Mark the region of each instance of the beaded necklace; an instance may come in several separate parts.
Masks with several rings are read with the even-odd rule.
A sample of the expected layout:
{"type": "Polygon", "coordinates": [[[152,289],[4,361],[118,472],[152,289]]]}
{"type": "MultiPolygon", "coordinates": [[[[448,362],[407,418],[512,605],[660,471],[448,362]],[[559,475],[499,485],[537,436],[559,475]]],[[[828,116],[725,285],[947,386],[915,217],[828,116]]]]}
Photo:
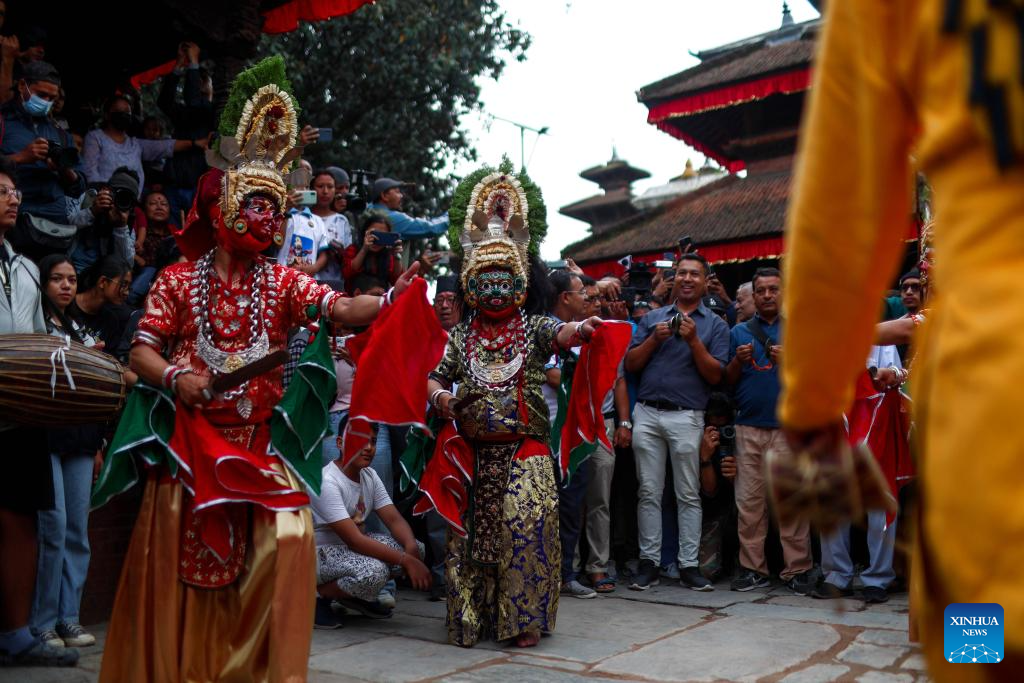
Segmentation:
{"type": "MultiPolygon", "coordinates": [[[[263,307],[261,285],[266,267],[260,258],[253,263],[254,272],[249,296],[238,299],[235,303],[240,310],[249,309],[249,347],[231,353],[218,348],[213,337],[210,290],[211,280],[217,277],[213,269],[214,249],[197,262],[193,283],[190,291],[193,314],[199,319],[196,351],[214,374],[227,374],[269,354],[269,339],[263,320],[263,307]]],[[[248,381],[221,396],[225,400],[239,399],[236,403],[236,409],[243,418],[248,419],[253,409],[252,401],[244,395],[249,385],[248,381]]],[[[234,336],[242,330],[240,325],[238,330],[232,330],[223,336],[234,336]]],[[[225,287],[218,282],[222,291],[219,296],[224,297],[225,287]]]]}
{"type": "Polygon", "coordinates": [[[521,373],[523,368],[525,359],[529,352],[528,337],[521,311],[517,310],[512,319],[506,324],[490,330],[484,328],[479,317],[474,317],[469,326],[469,331],[466,338],[466,352],[471,373],[480,384],[491,389],[507,389],[521,373]],[[506,363],[485,365],[479,358],[481,348],[491,352],[502,351],[506,363]]]}

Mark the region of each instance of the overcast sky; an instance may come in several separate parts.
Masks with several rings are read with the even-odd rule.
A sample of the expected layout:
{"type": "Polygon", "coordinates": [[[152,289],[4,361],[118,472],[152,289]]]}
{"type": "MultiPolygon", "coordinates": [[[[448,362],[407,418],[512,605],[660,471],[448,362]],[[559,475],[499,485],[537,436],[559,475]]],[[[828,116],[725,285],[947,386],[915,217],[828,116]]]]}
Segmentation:
{"type": "MultiPolygon", "coordinates": [[[[635,93],[641,87],[699,63],[688,54],[775,29],[781,24],[782,0],[506,0],[502,3],[512,20],[534,37],[525,62],[509,64],[498,83],[487,81],[483,87],[484,112],[538,128],[549,127],[550,134],[542,137],[526,132],[526,167],[543,192],[548,209],[549,231],[541,252],[546,259],[558,259],[561,248],[587,235],[587,225],[558,213],[558,208],[601,191],[596,185],[577,176],[581,170],[609,161],[614,143],[620,158],[651,173],[652,177],[634,184],[637,196],[650,186],[663,183],[682,172],[688,157],[698,166],[704,159],[682,142],[646,123],[647,108],[637,102],[635,93]]],[[[466,123],[476,141],[480,162],[496,164],[505,152],[518,167],[520,160],[520,129],[484,116],[474,116],[466,123]]],[[[818,16],[807,0],[790,0],[790,8],[797,23],[818,16]]],[[[460,176],[473,169],[471,164],[456,167],[460,176]]]]}

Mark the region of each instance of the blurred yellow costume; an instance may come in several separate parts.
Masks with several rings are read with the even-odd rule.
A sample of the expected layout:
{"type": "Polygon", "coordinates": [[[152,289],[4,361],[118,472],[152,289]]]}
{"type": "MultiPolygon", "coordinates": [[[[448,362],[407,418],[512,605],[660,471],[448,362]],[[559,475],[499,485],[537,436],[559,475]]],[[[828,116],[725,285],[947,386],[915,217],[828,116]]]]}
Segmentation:
{"type": "Polygon", "coordinates": [[[781,418],[789,429],[814,430],[836,422],[851,399],[853,385],[872,340],[880,299],[902,258],[905,227],[911,213],[912,155],[934,188],[938,290],[918,340],[912,391],[920,438],[921,525],[913,568],[914,604],[931,675],[938,680],[995,680],[1020,674],[1024,660],[1024,440],[1020,383],[1024,373],[1024,305],[1016,304],[1024,273],[1024,92],[1022,85],[1021,35],[1014,18],[1024,2],[1013,0],[996,9],[986,0],[829,0],[825,5],[826,23],[804,132],[788,226],[786,356],[781,418]],[[943,610],[952,602],[994,602],[1004,606],[1006,660],[994,666],[955,666],[943,660],[943,610]]]}

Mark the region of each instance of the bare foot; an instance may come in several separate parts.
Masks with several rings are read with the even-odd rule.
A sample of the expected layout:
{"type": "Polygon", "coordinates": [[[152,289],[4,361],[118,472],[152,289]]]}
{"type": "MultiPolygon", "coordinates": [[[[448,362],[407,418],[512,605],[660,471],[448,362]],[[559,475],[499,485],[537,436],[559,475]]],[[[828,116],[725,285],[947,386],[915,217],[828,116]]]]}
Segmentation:
{"type": "Polygon", "coordinates": [[[540,633],[532,632],[527,631],[517,636],[515,643],[517,647],[523,648],[534,647],[540,642],[540,633]]]}

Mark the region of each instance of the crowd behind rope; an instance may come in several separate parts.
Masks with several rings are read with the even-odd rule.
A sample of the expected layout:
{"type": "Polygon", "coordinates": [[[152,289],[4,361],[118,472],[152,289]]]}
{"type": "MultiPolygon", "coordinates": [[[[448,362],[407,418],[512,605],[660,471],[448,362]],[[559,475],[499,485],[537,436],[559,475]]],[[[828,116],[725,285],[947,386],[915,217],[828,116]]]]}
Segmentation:
{"type": "MultiPolygon", "coordinates": [[[[822,537],[805,524],[772,525],[764,478],[765,464],[787,448],[775,412],[785,345],[779,326],[785,291],[779,270],[765,267],[730,293],[699,253],[678,252],[675,261],[641,278],[590,278],[571,262],[549,274],[547,312],[565,322],[594,316],[631,322],[635,335],[602,408],[612,450],[602,446],[559,491],[563,595],[585,600],[623,589],[643,591],[665,580],[696,591],[765,589],[776,580],[798,595],[827,599],[856,594],[867,603],[883,602],[906,581],[893,555],[900,521],[886,525],[870,512],[865,535],[842,530],[822,537]]],[[[76,130],[62,117],[63,93],[59,69],[44,61],[45,34],[35,30],[18,45],[3,38],[0,80],[3,126],[0,167],[0,333],[34,332],[64,337],[125,360],[150,285],[161,269],[182,259],[172,235],[190,207],[215,125],[210,76],[194,43],[180,45],[175,70],[160,83],[159,114],[142,115],[137,96],[112,93],[89,130],[76,130]]],[[[80,625],[79,609],[89,563],[88,495],[114,424],[98,424],[49,430],[45,443],[21,443],[21,431],[3,423],[6,443],[25,453],[0,488],[0,552],[6,585],[0,586],[0,664],[70,665],[96,638],[80,625]],[[49,469],[44,486],[17,486],[20,481],[40,481],[38,467],[49,469]]],[[[316,628],[335,628],[352,615],[386,619],[395,608],[399,582],[444,601],[445,522],[434,513],[415,519],[408,514],[415,492],[400,487],[399,459],[410,439],[406,429],[380,425],[364,450],[343,467],[339,455],[355,370],[345,344],[360,329],[329,329],[337,379],[328,437],[323,444],[324,486],[312,503],[318,555],[316,628]]],[[[383,294],[412,260],[420,260],[422,272],[438,275],[448,269],[448,254],[419,246],[447,231],[447,217],[415,218],[401,211],[406,184],[383,176],[369,181],[334,165],[315,170],[304,161],[308,183],[292,188],[284,244],[270,257],[349,294],[383,294]]],[[[466,315],[456,277],[439,275],[433,305],[441,326],[450,330],[466,315]]],[[[921,280],[914,270],[901,278],[899,294],[885,301],[885,319],[919,312],[921,280]]],[[[552,356],[546,370],[548,404],[554,422],[564,357],[552,356]]],[[[290,340],[286,384],[308,340],[307,330],[296,330],[290,340]]],[[[300,144],[315,145],[319,131],[306,125],[300,144]]],[[[899,364],[907,350],[893,347],[886,357],[899,364]]]]}

